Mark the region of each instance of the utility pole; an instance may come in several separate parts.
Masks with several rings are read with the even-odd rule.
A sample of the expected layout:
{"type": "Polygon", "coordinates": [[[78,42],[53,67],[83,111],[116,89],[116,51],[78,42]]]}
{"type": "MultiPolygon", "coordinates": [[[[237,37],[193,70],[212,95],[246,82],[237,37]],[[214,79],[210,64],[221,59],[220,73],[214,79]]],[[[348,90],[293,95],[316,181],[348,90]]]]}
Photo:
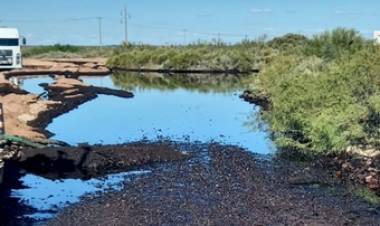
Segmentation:
{"type": "Polygon", "coordinates": [[[124,17],[124,21],[125,37],[125,45],[128,45],[128,16],[127,7],[125,4],[124,9],[123,15],[124,17]]]}
{"type": "Polygon", "coordinates": [[[102,33],[102,23],[103,17],[97,17],[98,22],[99,36],[99,46],[102,46],[103,45],[103,41],[102,38],[103,40],[102,33]]]}
{"type": "Polygon", "coordinates": [[[187,29],[183,29],[184,41],[183,45],[186,45],[187,39],[187,32],[188,30],[187,29]]]}

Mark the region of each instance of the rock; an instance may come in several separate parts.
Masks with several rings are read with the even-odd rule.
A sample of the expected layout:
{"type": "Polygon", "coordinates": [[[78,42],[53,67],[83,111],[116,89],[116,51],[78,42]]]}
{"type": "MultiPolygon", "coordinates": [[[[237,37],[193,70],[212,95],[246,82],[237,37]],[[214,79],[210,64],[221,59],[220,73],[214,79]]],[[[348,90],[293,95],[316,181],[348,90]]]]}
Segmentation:
{"type": "Polygon", "coordinates": [[[93,69],[97,67],[98,65],[94,63],[91,62],[83,64],[83,67],[89,68],[93,69]]]}
{"type": "Polygon", "coordinates": [[[35,116],[28,114],[23,114],[19,116],[18,115],[18,120],[20,120],[22,122],[26,123],[30,121],[33,121],[35,118],[35,116]]]}
{"type": "Polygon", "coordinates": [[[370,172],[375,172],[376,173],[380,171],[379,169],[371,167],[370,167],[366,170],[370,172]]]}
{"type": "Polygon", "coordinates": [[[375,178],[374,176],[370,175],[371,176],[367,176],[365,179],[365,180],[367,184],[370,189],[374,189],[375,190],[380,188],[380,186],[379,179],[375,178]]]}
{"type": "Polygon", "coordinates": [[[4,139],[2,140],[0,140],[0,147],[2,147],[8,142],[4,139]]]}
{"type": "Polygon", "coordinates": [[[346,149],[346,151],[347,153],[355,155],[358,155],[362,157],[375,158],[376,158],[380,157],[380,150],[373,149],[369,148],[364,148],[353,146],[351,146],[346,149]]]}
{"type": "Polygon", "coordinates": [[[353,168],[351,164],[352,163],[346,162],[342,164],[342,169],[345,171],[349,171],[349,172],[353,170],[353,168]]]}

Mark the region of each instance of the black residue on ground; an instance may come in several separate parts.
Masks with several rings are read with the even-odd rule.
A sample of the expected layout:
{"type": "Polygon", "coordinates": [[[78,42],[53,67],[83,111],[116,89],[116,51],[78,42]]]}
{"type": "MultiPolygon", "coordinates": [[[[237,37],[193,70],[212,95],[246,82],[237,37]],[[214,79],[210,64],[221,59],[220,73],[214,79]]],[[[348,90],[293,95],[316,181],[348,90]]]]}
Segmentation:
{"type": "Polygon", "coordinates": [[[270,157],[255,155],[233,146],[223,146],[216,144],[182,144],[177,148],[190,151],[192,157],[181,161],[160,164],[153,167],[151,174],[129,183],[122,191],[110,193],[100,197],[87,198],[77,205],[66,209],[59,214],[57,218],[51,221],[49,225],[182,225],[324,225],[328,226],[351,225],[379,225],[380,219],[379,208],[356,198],[327,171],[314,164],[303,164],[270,157]]]}

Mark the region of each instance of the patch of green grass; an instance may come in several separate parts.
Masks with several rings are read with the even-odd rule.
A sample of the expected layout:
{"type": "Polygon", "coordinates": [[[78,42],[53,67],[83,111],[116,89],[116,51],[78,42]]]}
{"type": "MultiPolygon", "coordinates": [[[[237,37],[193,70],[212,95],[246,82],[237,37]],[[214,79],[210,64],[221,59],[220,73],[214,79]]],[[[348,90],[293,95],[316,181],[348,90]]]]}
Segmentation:
{"type": "Polygon", "coordinates": [[[360,198],[373,205],[379,206],[380,204],[380,197],[374,192],[366,188],[361,188],[357,189],[353,192],[355,196],[359,197],[360,198]]]}

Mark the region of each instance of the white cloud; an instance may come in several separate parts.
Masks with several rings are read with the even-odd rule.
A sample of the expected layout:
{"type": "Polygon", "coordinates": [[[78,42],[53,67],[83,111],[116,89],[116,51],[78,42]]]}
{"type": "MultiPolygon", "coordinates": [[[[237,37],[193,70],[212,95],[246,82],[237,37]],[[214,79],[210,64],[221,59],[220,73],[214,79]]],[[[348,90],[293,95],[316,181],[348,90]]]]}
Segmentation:
{"type": "Polygon", "coordinates": [[[335,10],[335,14],[340,15],[365,15],[370,13],[356,11],[352,11],[340,10],[335,10]]]}
{"type": "Polygon", "coordinates": [[[256,14],[267,14],[272,13],[272,9],[268,8],[254,8],[250,9],[250,12],[256,14]]]}
{"type": "Polygon", "coordinates": [[[270,31],[271,32],[277,30],[275,28],[271,27],[264,27],[263,30],[266,31],[270,31]]]}

